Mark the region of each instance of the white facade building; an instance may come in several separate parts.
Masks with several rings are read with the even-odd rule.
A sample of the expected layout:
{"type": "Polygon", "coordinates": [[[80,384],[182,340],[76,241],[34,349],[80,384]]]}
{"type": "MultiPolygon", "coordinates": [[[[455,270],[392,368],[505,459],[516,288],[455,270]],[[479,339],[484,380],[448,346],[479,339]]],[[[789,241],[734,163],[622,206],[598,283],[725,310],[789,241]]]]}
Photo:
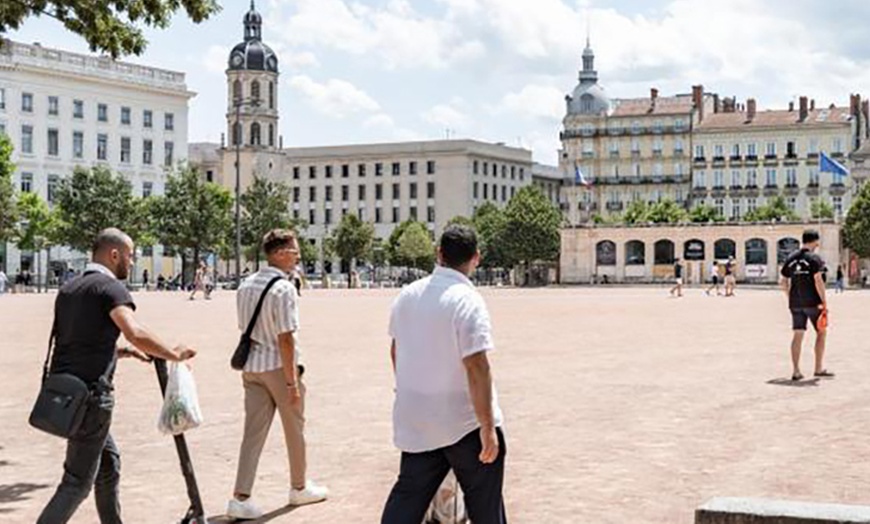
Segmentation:
{"type": "MultiPolygon", "coordinates": [[[[0,49],[0,130],[9,136],[14,146],[13,160],[16,165],[14,181],[19,192],[36,192],[51,204],[53,189],[58,180],[71,174],[76,166],[88,167],[102,165],[125,176],[131,182],[135,196],[163,193],[166,167],[187,159],[188,101],[194,94],[187,89],[183,73],[115,61],[105,57],[73,53],[10,41],[5,41],[0,49]]],[[[0,245],[0,267],[14,275],[19,269],[32,271],[36,269],[32,254],[0,245]]],[[[54,249],[52,259],[65,258],[75,267],[82,267],[84,256],[54,249]]],[[[156,275],[162,268],[161,248],[155,248],[157,257],[146,265],[156,275]]]]}

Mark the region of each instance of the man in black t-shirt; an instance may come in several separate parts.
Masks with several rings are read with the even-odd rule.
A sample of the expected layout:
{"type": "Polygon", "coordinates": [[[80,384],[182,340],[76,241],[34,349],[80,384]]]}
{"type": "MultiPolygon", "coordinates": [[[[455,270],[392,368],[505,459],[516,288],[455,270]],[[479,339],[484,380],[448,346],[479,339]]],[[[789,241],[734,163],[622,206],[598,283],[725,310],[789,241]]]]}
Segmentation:
{"type": "Polygon", "coordinates": [[[803,378],[800,368],[800,357],[802,344],[808,321],[812,323],[816,331],[814,377],[831,377],[835,375],[824,368],[823,361],[825,352],[826,332],[825,326],[818,325],[821,317],[827,314],[826,295],[824,277],[825,263],[815,252],[819,246],[819,233],[814,230],[808,230],[803,233],[801,249],[788,257],[781,270],[783,288],[788,296],[792,320],[793,337],[791,347],[793,370],[792,380],[797,381],[803,378]]]}
{"type": "Polygon", "coordinates": [[[683,275],[683,266],[680,259],[676,259],[674,266],[674,278],[675,284],[673,288],[669,292],[671,296],[682,297],[683,275]]]}
{"type": "Polygon", "coordinates": [[[83,275],[67,282],[59,291],[55,304],[55,347],[49,373],[75,375],[90,386],[91,396],[80,428],[68,441],[64,472],[60,485],[40,516],[36,524],[64,524],[69,520],[93,487],[99,517],[102,524],[121,523],[118,493],[120,466],[119,452],[109,432],[114,404],[112,380],[117,358],[131,356],[147,362],[147,355],[173,361],[187,360],[197,353],[183,344],[173,350],[136,319],[133,299],[121,281],[127,278],[132,265],[133,243],[127,235],[116,229],[107,229],[99,234],[93,246],[93,262],[88,265],[83,275]],[[121,333],[136,349],[117,349],[117,339],[121,333]]]}

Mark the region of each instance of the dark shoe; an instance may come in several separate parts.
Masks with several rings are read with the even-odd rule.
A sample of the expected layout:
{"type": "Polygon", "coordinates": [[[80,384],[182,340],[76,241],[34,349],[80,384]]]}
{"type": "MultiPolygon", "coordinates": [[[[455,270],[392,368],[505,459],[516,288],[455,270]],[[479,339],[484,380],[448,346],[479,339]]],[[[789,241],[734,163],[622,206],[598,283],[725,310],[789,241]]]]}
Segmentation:
{"type": "Polygon", "coordinates": [[[814,377],[825,378],[833,378],[836,376],[835,373],[831,372],[827,370],[822,370],[822,371],[814,373],[814,377]]]}
{"type": "Polygon", "coordinates": [[[791,379],[793,382],[797,382],[804,379],[804,377],[802,374],[798,373],[793,375],[792,375],[791,379]]]}

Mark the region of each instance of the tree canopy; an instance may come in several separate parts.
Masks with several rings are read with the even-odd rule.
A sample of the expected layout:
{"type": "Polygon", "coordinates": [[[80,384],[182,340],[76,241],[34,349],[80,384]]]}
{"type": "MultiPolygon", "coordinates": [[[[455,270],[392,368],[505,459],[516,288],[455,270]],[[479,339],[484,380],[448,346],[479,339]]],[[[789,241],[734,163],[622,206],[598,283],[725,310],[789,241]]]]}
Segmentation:
{"type": "Polygon", "coordinates": [[[403,231],[398,240],[398,250],[400,258],[408,262],[406,265],[415,268],[431,271],[435,262],[435,249],[429,232],[425,225],[419,222],[410,222],[403,231]]]}
{"type": "Polygon", "coordinates": [[[751,222],[766,222],[775,221],[779,222],[786,221],[795,221],[800,219],[795,211],[790,208],[782,196],[777,196],[764,205],[759,207],[754,210],[747,213],[744,220],[751,222]]]}
{"type": "Polygon", "coordinates": [[[865,182],[861,187],[858,194],[853,200],[847,214],[843,230],[846,245],[851,249],[860,257],[870,257],[870,183],[865,182]]]}
{"type": "Polygon", "coordinates": [[[562,220],[561,213],[543,194],[537,187],[527,186],[520,189],[511,200],[504,212],[504,223],[496,241],[502,251],[502,255],[508,267],[540,261],[552,261],[558,259],[560,247],[560,228],[562,220]]]}
{"type": "Polygon", "coordinates": [[[349,264],[357,260],[363,259],[369,254],[374,237],[374,228],[371,223],[363,222],[355,213],[349,213],[344,216],[334,232],[335,246],[334,244],[335,252],[341,259],[349,264]]]}
{"type": "Polygon", "coordinates": [[[18,215],[20,219],[15,236],[15,241],[20,249],[38,251],[54,244],[57,240],[58,226],[57,214],[51,210],[46,202],[37,193],[24,193],[18,198],[17,207],[18,215]]]}

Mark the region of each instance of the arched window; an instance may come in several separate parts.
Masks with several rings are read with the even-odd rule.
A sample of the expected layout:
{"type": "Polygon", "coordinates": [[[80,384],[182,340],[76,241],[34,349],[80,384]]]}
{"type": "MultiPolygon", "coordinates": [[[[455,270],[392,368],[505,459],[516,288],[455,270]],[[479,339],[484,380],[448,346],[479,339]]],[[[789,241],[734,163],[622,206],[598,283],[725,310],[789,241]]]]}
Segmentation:
{"type": "Polygon", "coordinates": [[[592,111],[594,98],[590,94],[585,94],[581,96],[581,112],[588,113],[592,111]]]}
{"type": "Polygon", "coordinates": [[[233,100],[239,100],[243,98],[242,88],[242,84],[240,80],[235,80],[233,83],[233,100]]]}
{"type": "Polygon", "coordinates": [[[767,265],[768,261],[767,243],[764,239],[755,238],[747,240],[745,244],[745,262],[747,266],[752,265],[767,265]]]}
{"type": "Polygon", "coordinates": [[[251,126],[251,145],[256,146],[260,145],[260,124],[254,122],[251,126]]]}
{"type": "Polygon", "coordinates": [[[673,242],[669,240],[658,240],[654,246],[654,261],[656,265],[667,265],[675,263],[675,246],[673,242]]]}
{"type": "Polygon", "coordinates": [[[596,264],[599,266],[612,266],[616,265],[616,247],[614,242],[606,240],[599,242],[596,246],[596,264]]]}
{"type": "Polygon", "coordinates": [[[232,145],[240,145],[242,142],[242,127],[241,123],[237,122],[233,126],[232,141],[232,145]]]}
{"type": "Polygon", "coordinates": [[[683,256],[684,260],[693,261],[698,261],[705,260],[705,244],[702,240],[696,239],[685,241],[684,248],[684,254],[683,256]]]}
{"type": "Polygon", "coordinates": [[[641,241],[634,240],[632,241],[628,241],[625,246],[625,265],[645,265],[645,244],[641,241]]]}
{"type": "Polygon", "coordinates": [[[734,241],[730,239],[718,239],[714,245],[714,260],[724,260],[736,256],[736,245],[734,241]]]}
{"type": "Polygon", "coordinates": [[[273,124],[269,124],[268,129],[268,143],[270,147],[274,147],[275,143],[274,138],[275,138],[274,133],[274,126],[273,124]]]}
{"type": "Polygon", "coordinates": [[[268,99],[269,109],[274,109],[275,107],[275,103],[274,97],[275,99],[274,87],[274,83],[270,81],[268,85],[268,99]]]}
{"type": "Polygon", "coordinates": [[[255,80],[251,83],[251,98],[255,101],[259,101],[260,97],[260,85],[259,81],[255,80]]]}
{"type": "Polygon", "coordinates": [[[786,259],[794,252],[800,249],[800,242],[794,238],[783,238],[778,241],[777,246],[777,263],[781,265],[785,263],[786,259]]]}

